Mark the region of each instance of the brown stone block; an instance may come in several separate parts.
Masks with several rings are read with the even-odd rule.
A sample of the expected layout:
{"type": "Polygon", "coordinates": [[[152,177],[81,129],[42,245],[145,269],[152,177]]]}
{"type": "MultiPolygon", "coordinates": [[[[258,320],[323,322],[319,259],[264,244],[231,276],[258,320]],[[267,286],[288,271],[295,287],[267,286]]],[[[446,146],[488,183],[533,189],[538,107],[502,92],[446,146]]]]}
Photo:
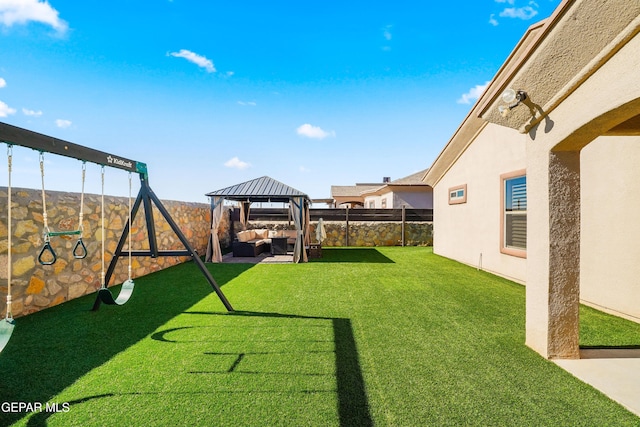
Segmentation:
{"type": "Polygon", "coordinates": [[[14,231],[13,235],[17,237],[21,237],[27,234],[31,234],[39,232],[39,227],[35,224],[33,220],[24,220],[18,222],[15,227],[15,231],[14,231]]]}
{"type": "Polygon", "coordinates": [[[14,262],[13,261],[12,271],[14,276],[18,277],[23,275],[35,267],[35,259],[33,256],[29,256],[20,259],[14,262]]]}
{"type": "Polygon", "coordinates": [[[45,281],[35,276],[32,276],[29,282],[28,289],[27,287],[26,293],[29,294],[39,294],[41,293],[45,286],[45,281]]]}
{"type": "Polygon", "coordinates": [[[110,230],[122,230],[124,227],[121,216],[112,216],[109,221],[106,225],[106,228],[110,230]]]}
{"type": "Polygon", "coordinates": [[[13,316],[15,317],[22,314],[24,310],[24,303],[22,299],[12,300],[12,308],[13,316]]]}
{"type": "Polygon", "coordinates": [[[116,241],[112,240],[110,240],[107,244],[107,251],[111,253],[115,253],[116,249],[117,249],[117,245],[116,241]]]}
{"type": "Polygon", "coordinates": [[[77,298],[84,295],[87,289],[87,288],[86,284],[82,283],[78,283],[70,285],[68,289],[68,296],[69,300],[77,298]]]}
{"type": "Polygon", "coordinates": [[[52,300],[50,305],[53,306],[58,305],[65,301],[65,299],[63,295],[59,295],[52,300]]]}
{"type": "Polygon", "coordinates": [[[32,212],[31,214],[34,221],[38,223],[39,224],[43,224],[44,220],[43,221],[43,216],[41,212],[32,212]]]}
{"type": "Polygon", "coordinates": [[[62,287],[54,280],[49,280],[48,284],[47,284],[46,288],[50,296],[51,295],[55,295],[59,293],[62,289],[62,287]]]}
{"type": "Polygon", "coordinates": [[[13,254],[24,254],[29,252],[33,250],[33,245],[29,242],[24,242],[13,246],[12,251],[13,254]]]}
{"type": "Polygon", "coordinates": [[[36,306],[41,307],[46,307],[50,306],[50,300],[47,298],[43,296],[39,295],[35,295],[34,298],[33,302],[36,306]]]}
{"type": "Polygon", "coordinates": [[[59,274],[65,269],[68,264],[68,262],[66,260],[58,258],[58,259],[54,265],[53,266],[54,270],[54,274],[59,274]]]}

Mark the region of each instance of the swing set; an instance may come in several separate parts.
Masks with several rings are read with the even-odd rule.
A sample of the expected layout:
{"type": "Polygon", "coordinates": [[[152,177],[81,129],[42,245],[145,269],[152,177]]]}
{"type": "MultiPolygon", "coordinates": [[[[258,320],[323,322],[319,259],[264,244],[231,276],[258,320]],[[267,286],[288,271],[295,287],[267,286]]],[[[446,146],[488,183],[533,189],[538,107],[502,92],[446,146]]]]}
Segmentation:
{"type": "Polygon", "coordinates": [[[38,256],[38,262],[43,265],[53,265],[57,260],[57,255],[51,243],[51,238],[61,236],[78,236],[72,254],[75,259],[84,259],[87,255],[87,249],[83,241],[83,218],[84,188],[87,162],[100,165],[102,185],[101,201],[102,257],[101,286],[97,294],[92,310],[97,311],[102,303],[109,305],[121,305],[126,303],[132,295],[135,286],[132,277],[132,257],[190,256],[202,273],[227,310],[231,312],[234,310],[200,257],[184,235],[149,185],[147,167],[145,163],[138,162],[48,136],[0,122],[0,142],[7,143],[8,175],[7,208],[8,246],[7,253],[7,298],[5,319],[0,319],[0,352],[6,346],[16,326],[11,307],[12,297],[11,289],[12,279],[12,197],[11,184],[12,162],[12,146],[20,146],[30,148],[40,152],[40,166],[42,186],[43,224],[43,238],[44,244],[38,256]],[[46,204],[44,161],[44,153],[50,153],[76,159],[82,161],[82,189],[77,229],[53,231],[49,228],[46,204]],[[128,218],[108,267],[105,271],[105,234],[104,194],[105,172],[106,167],[129,171],[129,211],[128,218]],[[159,250],[157,241],[153,216],[153,204],[156,207],[183,245],[184,250],[159,250]],[[144,206],[144,214],[150,250],[132,250],[130,230],[141,205],[144,206]],[[115,298],[107,286],[115,270],[118,258],[128,256],[128,279],[123,283],[119,295],[115,298]],[[140,180],[140,188],[134,203],[132,197],[132,173],[138,173],[140,180]],[[122,249],[129,238],[127,251],[122,249]]]}

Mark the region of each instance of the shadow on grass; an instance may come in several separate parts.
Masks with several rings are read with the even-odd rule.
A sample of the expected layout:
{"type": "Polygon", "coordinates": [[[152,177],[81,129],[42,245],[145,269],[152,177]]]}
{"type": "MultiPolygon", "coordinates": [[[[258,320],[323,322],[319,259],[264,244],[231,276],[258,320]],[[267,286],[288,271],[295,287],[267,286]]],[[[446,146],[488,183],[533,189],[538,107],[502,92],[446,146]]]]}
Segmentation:
{"type": "MultiPolygon", "coordinates": [[[[351,320],[347,318],[336,318],[298,315],[267,312],[238,311],[230,313],[200,312],[185,312],[185,314],[200,315],[210,315],[289,319],[320,320],[331,321],[334,340],[335,369],[338,405],[337,409],[341,426],[372,426],[373,422],[370,415],[364,380],[361,369],[351,320]]],[[[180,341],[168,339],[167,334],[192,327],[172,328],[154,333],[151,338],[155,340],[167,343],[176,343],[180,341]]],[[[255,354],[275,354],[279,352],[264,352],[254,353],[247,351],[231,355],[237,356],[236,360],[225,373],[238,373],[237,369],[246,355],[255,354]]],[[[251,390],[243,390],[244,393],[251,393],[251,390]]],[[[208,372],[193,372],[200,374],[208,372]]],[[[249,372],[254,375],[258,372],[249,372]]],[[[218,374],[221,372],[209,372],[218,374]]],[[[268,372],[259,372],[265,374],[268,372]]]]}
{"type": "MultiPolygon", "coordinates": [[[[0,356],[0,402],[39,402],[44,404],[84,375],[147,336],[169,320],[180,314],[211,293],[212,289],[195,264],[186,263],[136,279],[136,290],[128,303],[122,306],[105,306],[95,313],[90,310],[95,299],[94,293],[16,320],[17,325],[11,340],[0,356]]],[[[216,264],[212,273],[220,287],[253,266],[245,264],[226,265],[216,264]]],[[[24,417],[27,413],[12,413],[0,410],[0,425],[8,425],[24,417]]]]}
{"type": "Polygon", "coordinates": [[[322,257],[317,259],[312,259],[311,262],[340,263],[394,263],[394,261],[382,254],[375,248],[322,248],[322,257]]]}

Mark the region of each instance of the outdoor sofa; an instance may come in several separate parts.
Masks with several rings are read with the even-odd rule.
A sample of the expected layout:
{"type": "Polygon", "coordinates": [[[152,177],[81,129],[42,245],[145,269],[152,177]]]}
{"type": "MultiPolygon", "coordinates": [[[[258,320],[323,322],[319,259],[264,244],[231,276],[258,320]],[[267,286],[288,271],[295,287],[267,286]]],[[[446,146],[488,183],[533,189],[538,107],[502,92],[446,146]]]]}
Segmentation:
{"type": "Polygon", "coordinates": [[[292,251],[295,244],[297,234],[297,230],[279,230],[256,229],[238,232],[235,240],[232,245],[233,257],[255,257],[264,252],[269,252],[271,249],[271,239],[274,237],[287,237],[287,250],[292,251]]]}

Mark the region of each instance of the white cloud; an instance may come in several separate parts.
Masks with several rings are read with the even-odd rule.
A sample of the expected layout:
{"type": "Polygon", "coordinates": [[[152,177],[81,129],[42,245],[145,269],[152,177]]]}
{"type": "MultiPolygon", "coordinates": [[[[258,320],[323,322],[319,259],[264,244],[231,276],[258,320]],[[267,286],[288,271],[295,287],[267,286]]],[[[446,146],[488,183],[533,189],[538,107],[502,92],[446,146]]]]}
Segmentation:
{"type": "Polygon", "coordinates": [[[6,80],[4,78],[0,78],[0,88],[2,88],[6,87],[6,80]]]}
{"type": "Polygon", "coordinates": [[[325,131],[319,127],[313,126],[309,124],[304,124],[296,129],[297,134],[303,136],[310,138],[319,139],[323,139],[327,137],[336,137],[335,131],[331,131],[329,132],[325,131]]]}
{"type": "Polygon", "coordinates": [[[390,41],[392,39],[392,35],[391,30],[393,26],[392,25],[388,25],[383,28],[383,37],[388,41],[390,41]]]}
{"type": "Polygon", "coordinates": [[[495,0],[496,3],[507,3],[511,5],[513,5],[515,1],[516,0],[495,0]]]}
{"type": "Polygon", "coordinates": [[[495,14],[491,14],[488,22],[492,25],[494,26],[498,26],[499,24],[499,23],[495,18],[495,14]]]}
{"type": "Polygon", "coordinates": [[[191,62],[204,69],[210,73],[216,72],[215,67],[211,60],[210,60],[205,57],[185,49],[182,49],[178,52],[173,52],[169,53],[170,56],[183,58],[191,62]]]}
{"type": "Polygon", "coordinates": [[[59,18],[59,12],[53,8],[47,1],[42,2],[38,0],[0,0],[0,24],[9,27],[15,24],[26,24],[31,21],[43,23],[52,27],[60,33],[64,33],[67,29],[68,25],[65,21],[59,18]]]}
{"type": "Polygon", "coordinates": [[[0,102],[0,117],[6,117],[11,114],[13,114],[17,111],[15,109],[11,108],[5,103],[1,101],[0,102]]]}
{"type": "Polygon", "coordinates": [[[506,8],[500,13],[500,17],[512,18],[516,18],[524,20],[528,20],[532,18],[538,14],[537,10],[530,6],[524,6],[526,7],[514,8],[506,8]]]}
{"type": "Polygon", "coordinates": [[[462,104],[470,104],[475,101],[481,96],[488,86],[490,82],[488,81],[481,85],[477,85],[469,90],[469,91],[461,96],[457,101],[457,103],[462,104]]]}
{"type": "Polygon", "coordinates": [[[224,166],[231,168],[242,170],[249,168],[251,166],[250,163],[249,163],[242,161],[237,157],[233,157],[233,158],[224,163],[224,166]]]}
{"type": "Polygon", "coordinates": [[[238,101],[238,104],[244,106],[256,106],[257,104],[256,102],[252,101],[245,102],[243,101],[238,101]]]}
{"type": "Polygon", "coordinates": [[[57,119],[55,122],[57,127],[62,128],[67,128],[71,126],[72,124],[72,122],[68,120],[62,119],[57,119]]]}
{"type": "Polygon", "coordinates": [[[38,111],[26,109],[27,108],[22,108],[23,115],[35,117],[39,117],[43,114],[42,111],[38,111]]]}
{"type": "Polygon", "coordinates": [[[300,172],[304,173],[308,173],[310,172],[310,168],[309,170],[308,168],[304,166],[300,166],[299,169],[300,172]]]}

